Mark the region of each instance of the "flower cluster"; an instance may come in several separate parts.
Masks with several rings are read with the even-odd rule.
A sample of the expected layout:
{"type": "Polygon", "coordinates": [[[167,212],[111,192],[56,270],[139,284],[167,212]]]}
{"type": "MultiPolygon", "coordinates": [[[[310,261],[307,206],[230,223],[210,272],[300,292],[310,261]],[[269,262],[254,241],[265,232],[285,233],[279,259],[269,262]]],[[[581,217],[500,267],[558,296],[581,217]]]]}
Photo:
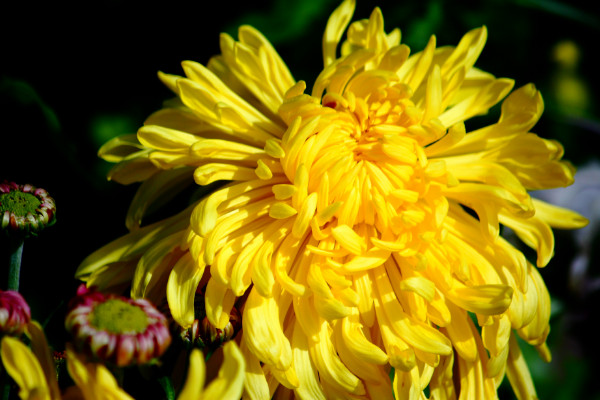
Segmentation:
{"type": "MultiPolygon", "coordinates": [[[[51,400],[70,399],[101,400],[134,400],[121,386],[111,371],[118,366],[127,366],[133,362],[145,363],[154,357],[160,357],[170,342],[169,332],[164,329],[166,318],[146,301],[135,301],[114,295],[107,295],[81,287],[71,302],[71,309],[66,321],[67,326],[75,333],[74,344],[68,343],[60,356],[61,362],[56,364],[42,328],[37,322],[29,320],[29,306],[17,292],[0,292],[0,319],[5,320],[4,316],[15,319],[22,318],[16,314],[26,314],[26,321],[21,320],[1,325],[2,331],[0,354],[4,368],[0,373],[7,373],[18,386],[20,399],[38,399],[51,400]],[[62,388],[57,370],[65,362],[72,385],[62,388]],[[28,335],[30,347],[13,335],[24,331],[28,335]],[[140,319],[146,321],[146,327],[140,326],[140,319]]],[[[245,361],[241,351],[233,341],[223,344],[223,362],[216,377],[206,386],[207,373],[203,357],[198,349],[190,351],[187,376],[179,391],[178,400],[216,399],[232,400],[241,398],[244,379],[245,361]]],[[[10,385],[8,391],[4,388],[6,395],[10,397],[10,385]]]]}

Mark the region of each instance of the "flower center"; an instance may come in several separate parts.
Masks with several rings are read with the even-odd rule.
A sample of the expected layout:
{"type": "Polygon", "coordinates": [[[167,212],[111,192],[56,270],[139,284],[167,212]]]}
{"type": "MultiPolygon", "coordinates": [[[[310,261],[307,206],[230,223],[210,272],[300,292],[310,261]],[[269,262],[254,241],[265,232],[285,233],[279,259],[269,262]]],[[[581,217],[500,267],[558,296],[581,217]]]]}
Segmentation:
{"type": "Polygon", "coordinates": [[[25,216],[30,213],[34,214],[41,204],[41,202],[35,195],[17,190],[13,190],[7,193],[0,194],[0,213],[3,213],[7,211],[12,212],[18,216],[25,216]]]}
{"type": "Polygon", "coordinates": [[[316,225],[308,220],[316,215],[316,223],[326,236],[329,227],[337,243],[352,253],[361,254],[373,248],[410,257],[422,251],[424,246],[440,234],[442,222],[447,212],[448,202],[442,194],[450,179],[443,161],[428,158],[426,147],[443,136],[446,129],[426,115],[422,108],[413,102],[411,90],[407,86],[380,76],[366,73],[351,80],[341,94],[329,90],[318,104],[313,97],[302,95],[291,99],[280,111],[287,121],[293,121],[280,143],[284,154],[280,163],[294,187],[290,205],[298,214],[294,228],[300,234],[310,222],[315,233],[316,225]]]}
{"type": "Polygon", "coordinates": [[[99,330],[108,331],[112,333],[120,334],[135,333],[140,333],[144,332],[149,324],[147,315],[141,308],[118,299],[110,299],[95,306],[90,316],[90,324],[99,330]]]}

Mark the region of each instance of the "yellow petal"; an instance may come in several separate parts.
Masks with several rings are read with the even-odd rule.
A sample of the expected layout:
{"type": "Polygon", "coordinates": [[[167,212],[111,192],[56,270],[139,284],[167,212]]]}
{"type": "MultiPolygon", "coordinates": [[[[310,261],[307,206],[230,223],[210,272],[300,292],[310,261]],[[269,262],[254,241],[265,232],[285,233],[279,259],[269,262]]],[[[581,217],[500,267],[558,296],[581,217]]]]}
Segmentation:
{"type": "Polygon", "coordinates": [[[535,311],[531,320],[518,330],[519,335],[530,344],[537,346],[543,345],[549,332],[549,324],[551,309],[551,299],[547,288],[539,272],[536,268],[532,267],[529,272],[528,295],[530,291],[534,293],[533,297],[537,300],[531,308],[535,311]]]}
{"type": "Polygon", "coordinates": [[[263,228],[257,233],[253,232],[251,236],[251,240],[243,246],[243,248],[235,260],[231,269],[231,274],[230,287],[237,296],[242,296],[251,283],[253,278],[266,280],[259,283],[262,289],[266,289],[273,283],[269,280],[273,278],[268,262],[271,258],[273,242],[278,240],[283,235],[282,228],[288,221],[276,221],[263,228]],[[260,263],[259,270],[255,276],[253,267],[260,263]]]}
{"type": "Polygon", "coordinates": [[[261,362],[248,348],[246,342],[243,332],[239,332],[242,336],[240,343],[240,349],[244,357],[246,366],[244,382],[244,392],[250,399],[255,400],[266,399],[271,398],[269,387],[261,362]]]}
{"type": "Polygon", "coordinates": [[[319,377],[316,368],[310,358],[308,340],[299,323],[295,323],[293,328],[292,345],[295,369],[298,380],[298,386],[295,391],[299,398],[306,399],[325,400],[326,396],[319,381],[319,377]]]}
{"type": "Polygon", "coordinates": [[[241,352],[236,343],[232,341],[228,341],[223,346],[224,360],[217,377],[205,388],[202,398],[209,399],[238,400],[241,396],[243,390],[245,367],[245,361],[241,352]]]}
{"type": "Polygon", "coordinates": [[[297,186],[290,184],[279,184],[274,186],[273,185],[272,190],[277,200],[285,200],[290,198],[294,195],[297,190],[297,186]]]}
{"type": "Polygon", "coordinates": [[[107,175],[108,180],[114,181],[124,185],[126,185],[137,182],[141,182],[151,177],[160,170],[149,158],[151,151],[152,150],[148,149],[130,155],[125,158],[116,165],[110,169],[107,175]]]}
{"type": "Polygon", "coordinates": [[[263,148],[266,140],[280,134],[281,130],[274,122],[267,118],[235,93],[207,68],[198,63],[187,61],[182,64],[186,73],[191,79],[179,79],[176,84],[182,102],[195,112],[198,117],[226,133],[263,148]]]}
{"type": "MultiPolygon", "coordinates": [[[[183,243],[184,236],[184,232],[180,231],[161,240],[143,254],[138,264],[132,281],[131,294],[131,298],[147,298],[153,289],[167,282],[167,275],[172,268],[170,255],[175,251],[177,251],[183,243]]],[[[164,287],[159,288],[164,290],[164,287]]]]}
{"type": "Polygon", "coordinates": [[[510,321],[507,315],[503,315],[501,318],[495,319],[492,324],[483,326],[481,336],[486,349],[490,352],[490,356],[496,357],[501,353],[508,344],[508,342],[511,332],[511,328],[510,321]]]}
{"type": "Polygon", "coordinates": [[[200,139],[198,136],[177,130],[154,125],[146,125],[138,130],[138,139],[140,143],[147,147],[159,150],[174,151],[180,150],[183,151],[187,151],[194,143],[200,139]]]}
{"type": "Polygon", "coordinates": [[[66,351],[67,359],[67,368],[71,377],[82,391],[83,395],[86,400],[132,400],[134,399],[130,396],[119,387],[115,378],[104,365],[98,364],[89,364],[84,362],[69,346],[66,351]]]}
{"type": "Polygon", "coordinates": [[[542,267],[546,265],[554,255],[554,235],[550,226],[537,216],[526,218],[521,218],[509,214],[505,212],[500,212],[500,219],[501,223],[511,228],[522,241],[537,252],[537,266],[542,267]]]}
{"type": "Polygon", "coordinates": [[[444,76],[448,76],[452,74],[457,70],[461,68],[467,69],[467,70],[472,68],[479,56],[484,46],[487,39],[487,29],[484,25],[483,27],[474,29],[465,34],[451,54],[444,63],[442,69],[442,73],[444,76]]]}
{"type": "Polygon", "coordinates": [[[513,334],[510,339],[510,346],[506,372],[507,376],[516,395],[520,399],[538,399],[535,389],[526,361],[521,352],[515,335],[513,334]]]}
{"type": "Polygon", "coordinates": [[[177,399],[180,400],[196,400],[202,398],[206,373],[206,368],[202,352],[194,348],[190,354],[187,376],[185,383],[177,399]]]}
{"type": "Polygon", "coordinates": [[[487,315],[500,314],[504,312],[510,305],[513,293],[513,288],[509,286],[505,285],[492,284],[475,286],[470,287],[462,285],[457,282],[455,287],[445,294],[449,299],[460,307],[472,312],[487,315]]]}
{"type": "Polygon", "coordinates": [[[55,369],[56,369],[54,360],[51,353],[45,334],[40,324],[36,321],[31,321],[27,326],[27,332],[31,340],[31,349],[37,358],[44,373],[50,394],[52,399],[60,399],[60,394],[55,369]]]}
{"type": "Polygon", "coordinates": [[[139,229],[128,234],[102,247],[86,257],[79,266],[75,274],[76,279],[85,279],[93,272],[105,265],[118,261],[125,261],[133,259],[143,254],[152,246],[162,239],[171,235],[176,232],[182,231],[189,225],[189,217],[194,206],[190,206],[185,210],[174,216],[139,229]]]}
{"type": "Polygon", "coordinates": [[[290,343],[284,335],[279,318],[279,307],[274,297],[265,298],[258,294],[256,290],[251,290],[246,302],[243,315],[244,327],[244,333],[249,350],[258,357],[261,361],[281,370],[289,368],[292,362],[292,355],[290,343]]]}
{"type": "Polygon", "coordinates": [[[166,293],[170,311],[174,320],[185,329],[191,326],[195,318],[194,303],[195,294],[199,283],[204,273],[205,265],[202,261],[202,258],[194,259],[190,252],[186,252],[177,262],[173,268],[169,276],[166,293]]]}
{"type": "Polygon", "coordinates": [[[586,218],[571,210],[550,204],[535,198],[532,199],[536,212],[536,216],[549,225],[555,228],[564,229],[577,229],[586,226],[589,222],[586,218]]]}
{"type": "Polygon", "coordinates": [[[269,214],[272,218],[279,219],[285,219],[297,214],[297,210],[287,203],[281,202],[274,202],[269,209],[269,214]]]}
{"type": "Polygon", "coordinates": [[[337,58],[336,53],[337,46],[340,40],[353,15],[355,6],[355,0],[346,0],[340,5],[339,5],[329,18],[322,40],[323,54],[323,59],[325,67],[332,63],[337,58]]]}
{"type": "Polygon", "coordinates": [[[471,326],[473,323],[470,317],[465,310],[461,309],[457,306],[450,302],[447,305],[451,315],[451,323],[444,328],[447,332],[448,336],[451,341],[453,346],[462,359],[472,362],[472,361],[476,360],[478,352],[476,343],[471,326]]]}
{"type": "Polygon", "coordinates": [[[225,34],[221,34],[221,49],[223,57],[229,68],[239,80],[270,112],[273,116],[277,115],[278,107],[282,104],[285,93],[295,82],[287,67],[269,41],[256,29],[247,25],[243,25],[238,30],[239,42],[235,42],[225,34]]]}
{"type": "Polygon", "coordinates": [[[111,139],[102,145],[98,151],[98,156],[106,161],[115,163],[123,160],[130,155],[144,149],[144,147],[138,140],[136,134],[129,134],[125,135],[121,135],[111,139]]]}
{"type": "Polygon", "coordinates": [[[455,124],[466,120],[472,117],[486,112],[508,94],[514,85],[514,81],[509,79],[502,78],[496,80],[481,88],[478,92],[455,105],[443,113],[438,117],[440,121],[445,127],[449,127],[455,124]]]}
{"type": "Polygon", "coordinates": [[[222,208],[223,203],[236,201],[231,205],[236,208],[255,200],[257,196],[256,190],[275,184],[275,187],[281,181],[275,178],[273,180],[267,181],[259,179],[255,179],[245,182],[238,182],[232,183],[212,193],[199,202],[193,211],[190,221],[191,226],[198,235],[205,237],[214,228],[220,214],[227,212],[222,208]]]}
{"type": "Polygon", "coordinates": [[[321,325],[319,333],[319,340],[316,344],[312,342],[309,344],[311,357],[320,375],[321,380],[326,382],[342,392],[360,395],[365,393],[364,385],[342,362],[337,354],[329,333],[329,326],[324,321],[321,325]]]}
{"type": "Polygon", "coordinates": [[[187,150],[189,151],[198,158],[198,162],[208,160],[222,160],[246,162],[250,162],[264,155],[262,149],[244,144],[235,142],[229,140],[197,138],[197,140],[187,150]]]}
{"type": "Polygon", "coordinates": [[[313,192],[305,199],[295,220],[294,224],[292,228],[292,234],[297,238],[302,238],[306,233],[316,210],[317,204],[317,193],[313,192]]]}
{"type": "Polygon", "coordinates": [[[210,279],[206,287],[205,298],[205,307],[206,315],[211,324],[218,329],[222,330],[226,327],[230,320],[230,313],[236,298],[232,291],[215,279],[210,279]]]}
{"type": "Polygon", "coordinates": [[[376,290],[375,301],[376,309],[378,304],[382,312],[388,316],[391,326],[396,334],[409,344],[420,350],[431,353],[444,355],[449,353],[451,349],[450,341],[436,329],[424,323],[420,323],[414,320],[405,313],[398,301],[390,283],[385,268],[381,267],[373,271],[376,290]]]}
{"type": "Polygon", "coordinates": [[[221,180],[248,181],[252,180],[256,178],[255,172],[253,168],[244,167],[232,164],[218,163],[208,163],[197,168],[194,172],[194,178],[197,184],[203,186],[221,180]]]}
{"type": "Polygon", "coordinates": [[[131,231],[139,228],[145,214],[150,213],[165,204],[183,190],[191,183],[193,171],[192,167],[184,167],[159,172],[142,182],[130,204],[127,214],[126,221],[127,228],[131,231]]]}
{"type": "MultiPolygon", "coordinates": [[[[361,358],[348,347],[347,348],[345,337],[348,332],[344,332],[341,327],[341,321],[337,321],[334,326],[334,334],[336,349],[341,361],[347,366],[349,370],[366,383],[365,381],[376,383],[382,383],[386,381],[386,374],[382,366],[371,362],[365,362],[365,360],[361,358]]],[[[372,349],[377,349],[378,353],[374,358],[383,356],[384,362],[379,364],[387,363],[388,359],[387,355],[378,347],[367,341],[372,349]]]]}
{"type": "Polygon", "coordinates": [[[435,284],[426,278],[416,276],[403,279],[400,283],[400,289],[415,292],[428,301],[432,301],[435,295],[435,284]]]}
{"type": "Polygon", "coordinates": [[[385,262],[389,257],[391,253],[389,250],[376,248],[375,247],[370,249],[361,255],[352,257],[349,261],[345,263],[340,265],[340,267],[349,272],[354,272],[368,270],[375,268],[379,266],[385,262]]]}
{"type": "Polygon", "coordinates": [[[253,263],[252,274],[252,281],[256,289],[262,296],[267,297],[272,295],[272,292],[275,281],[274,275],[271,269],[271,264],[274,245],[270,241],[266,241],[257,252],[252,262],[253,263]]]}
{"type": "Polygon", "coordinates": [[[366,363],[371,363],[383,365],[388,361],[388,356],[377,346],[370,341],[365,335],[362,324],[358,320],[358,314],[353,310],[352,315],[345,318],[339,323],[341,330],[344,342],[348,349],[352,352],[354,356],[366,363]]]}
{"type": "Polygon", "coordinates": [[[340,245],[341,246],[356,255],[360,255],[367,250],[367,246],[365,240],[357,234],[355,230],[350,227],[346,225],[338,225],[331,230],[333,236],[340,245]]]}
{"type": "Polygon", "coordinates": [[[45,375],[37,359],[28,347],[15,338],[8,336],[2,337],[1,350],[1,355],[2,361],[7,372],[12,377],[19,388],[19,396],[23,399],[38,398],[44,400],[50,400],[50,389],[48,386],[45,375]]]}

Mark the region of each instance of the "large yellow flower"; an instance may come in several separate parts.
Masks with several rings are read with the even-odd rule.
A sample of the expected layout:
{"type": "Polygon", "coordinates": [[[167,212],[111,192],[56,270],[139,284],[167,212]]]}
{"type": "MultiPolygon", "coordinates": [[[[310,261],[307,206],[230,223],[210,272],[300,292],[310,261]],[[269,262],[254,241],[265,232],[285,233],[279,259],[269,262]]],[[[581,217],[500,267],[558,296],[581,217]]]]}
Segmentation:
{"type": "Polygon", "coordinates": [[[233,304],[242,310],[241,348],[246,358],[246,393],[250,398],[265,399],[291,391],[299,398],[423,398],[427,390],[432,398],[492,398],[506,374],[519,398],[531,398],[536,394],[516,336],[536,347],[544,360],[551,359],[545,341],[549,331],[550,298],[537,268],[499,234],[501,225],[510,228],[537,253],[537,267],[544,267],[553,255],[553,228],[579,228],[587,223],[579,214],[530,198],[528,190],[571,185],[575,169],[562,160],[562,145],[529,132],[544,110],[540,94],[531,83],[512,92],[513,80],[495,77],[474,67],[488,35],[485,27],[468,32],[456,47],[437,47],[433,36],[424,50],[411,56],[397,29],[386,35],[380,10],[376,8],[368,20],[353,22],[337,56],[338,45],[354,11],[354,1],[346,0],[331,14],[323,39],[324,68],[308,95],[304,82],[296,82],[269,42],[251,26],[240,27],[238,41],[223,33],[220,53],[205,66],[189,61],[182,63],[186,77],[159,74],[178,99],[149,118],[136,135],[111,140],[100,152],[106,159],[119,162],[110,177],[124,183],[144,181],[130,207],[127,223],[131,233],[90,255],[80,267],[77,277],[103,287],[132,283],[132,297],[167,297],[174,319],[185,328],[194,322],[194,297],[199,287],[204,293],[207,319],[218,328],[226,327],[233,304]],[[227,183],[173,217],[145,227],[139,227],[145,212],[169,198],[193,178],[198,185],[227,183]],[[467,132],[464,121],[483,113],[502,100],[501,114],[496,124],[467,132]]]}

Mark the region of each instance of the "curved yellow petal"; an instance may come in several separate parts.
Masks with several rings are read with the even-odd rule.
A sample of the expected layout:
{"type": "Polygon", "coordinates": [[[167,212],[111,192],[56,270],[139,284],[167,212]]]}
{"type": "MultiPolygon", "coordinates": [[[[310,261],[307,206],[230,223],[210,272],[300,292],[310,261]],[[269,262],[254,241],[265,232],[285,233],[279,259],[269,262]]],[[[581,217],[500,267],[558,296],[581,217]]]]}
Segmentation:
{"type": "Polygon", "coordinates": [[[589,222],[586,218],[575,212],[565,208],[559,207],[535,198],[532,199],[536,212],[536,216],[549,225],[555,228],[564,229],[577,229],[586,226],[589,222]]]}
{"type": "Polygon", "coordinates": [[[324,66],[326,67],[332,63],[336,58],[336,49],[345,29],[346,29],[354,12],[356,0],[346,0],[340,5],[339,5],[329,18],[322,40],[323,56],[324,66]]]}
{"type": "Polygon", "coordinates": [[[144,216],[164,205],[192,183],[193,168],[189,167],[184,167],[164,171],[160,171],[142,182],[130,204],[126,218],[126,227],[131,231],[139,229],[144,216]]]}
{"type": "Polygon", "coordinates": [[[202,399],[203,397],[204,384],[206,376],[206,367],[203,353],[198,349],[193,349],[189,357],[189,362],[187,376],[183,387],[177,398],[179,400],[195,400],[202,399]]]}
{"type": "Polygon", "coordinates": [[[44,373],[50,394],[52,399],[60,399],[60,392],[55,371],[55,363],[52,357],[45,334],[40,324],[36,321],[31,321],[27,326],[27,333],[30,337],[31,341],[31,349],[37,358],[44,373]]]}
{"type": "Polygon", "coordinates": [[[222,58],[225,64],[244,87],[257,98],[260,102],[273,116],[277,115],[278,107],[282,103],[285,93],[295,82],[286,65],[270,43],[259,31],[245,24],[238,29],[239,42],[234,41],[228,34],[221,34],[220,46],[222,53],[222,58]]]}
{"type": "Polygon", "coordinates": [[[518,399],[538,399],[533,381],[530,374],[529,369],[519,347],[517,340],[514,334],[510,336],[509,346],[510,346],[507,364],[506,374],[518,399]]]}
{"type": "Polygon", "coordinates": [[[184,230],[189,223],[189,217],[194,206],[191,206],[174,216],[139,229],[109,243],[86,257],[79,266],[75,274],[75,278],[84,280],[92,273],[103,266],[118,261],[126,261],[134,259],[141,256],[152,246],[160,240],[173,234],[184,230]]]}
{"type": "Polygon", "coordinates": [[[119,387],[115,378],[104,365],[98,364],[89,364],[84,362],[73,349],[68,347],[66,351],[67,357],[67,368],[69,373],[82,393],[85,400],[133,400],[133,398],[119,387]]]}
{"type": "Polygon", "coordinates": [[[174,320],[185,329],[191,326],[195,318],[194,302],[196,291],[204,273],[205,265],[202,261],[202,258],[194,259],[189,251],[178,260],[170,274],[167,285],[166,294],[171,314],[174,320]]]}
{"type": "Polygon", "coordinates": [[[108,141],[102,145],[98,151],[98,156],[108,162],[120,162],[130,155],[144,149],[144,147],[137,138],[136,134],[127,134],[118,136],[108,141]]]}
{"type": "Polygon", "coordinates": [[[315,343],[309,341],[309,351],[312,359],[320,375],[321,379],[339,390],[348,394],[352,394],[361,395],[365,393],[364,385],[343,363],[336,352],[328,329],[330,329],[326,323],[322,323],[319,332],[319,341],[315,343]]]}
{"type": "Polygon", "coordinates": [[[1,349],[1,355],[2,361],[7,372],[15,381],[19,389],[19,396],[23,399],[38,398],[42,400],[51,400],[51,392],[47,382],[46,377],[39,362],[30,349],[18,340],[12,337],[6,336],[2,338],[1,349]]]}
{"type": "Polygon", "coordinates": [[[513,288],[507,285],[493,284],[474,286],[469,287],[456,283],[455,287],[446,293],[446,297],[459,306],[469,311],[486,315],[500,314],[507,310],[511,303],[513,292],[513,288]]]}
{"type": "Polygon", "coordinates": [[[246,303],[243,314],[244,333],[249,350],[259,358],[263,362],[273,366],[278,369],[285,370],[290,367],[292,360],[292,351],[288,338],[284,335],[279,318],[279,307],[274,297],[262,297],[256,290],[251,290],[246,303]]]}
{"type": "Polygon", "coordinates": [[[132,281],[131,294],[131,298],[148,298],[155,287],[159,287],[163,290],[162,284],[166,285],[168,275],[173,267],[170,263],[172,254],[179,251],[184,242],[185,234],[181,231],[168,236],[156,243],[148,250],[144,254],[140,259],[132,281]]]}

